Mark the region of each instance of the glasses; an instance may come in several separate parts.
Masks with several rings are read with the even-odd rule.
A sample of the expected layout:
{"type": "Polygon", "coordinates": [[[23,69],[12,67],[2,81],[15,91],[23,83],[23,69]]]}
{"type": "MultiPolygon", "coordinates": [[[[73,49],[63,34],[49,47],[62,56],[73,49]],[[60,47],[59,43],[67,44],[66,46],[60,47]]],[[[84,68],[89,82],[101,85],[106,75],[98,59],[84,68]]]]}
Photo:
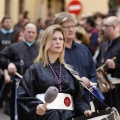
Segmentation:
{"type": "Polygon", "coordinates": [[[72,28],[73,29],[77,26],[74,25],[70,25],[72,26],[62,26],[63,28],[68,29],[72,28]]]}

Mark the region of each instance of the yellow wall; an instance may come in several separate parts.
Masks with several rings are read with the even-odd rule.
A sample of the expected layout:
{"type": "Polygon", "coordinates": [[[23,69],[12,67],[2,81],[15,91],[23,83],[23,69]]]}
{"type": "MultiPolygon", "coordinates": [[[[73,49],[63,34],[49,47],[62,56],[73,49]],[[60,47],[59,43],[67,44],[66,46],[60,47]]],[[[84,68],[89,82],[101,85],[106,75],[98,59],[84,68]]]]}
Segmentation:
{"type": "Polygon", "coordinates": [[[99,12],[104,13],[104,14],[108,13],[109,8],[108,7],[108,0],[81,0],[81,1],[83,5],[83,10],[82,14],[92,13],[99,12]]]}
{"type": "MultiPolygon", "coordinates": [[[[47,1],[49,0],[23,0],[24,2],[23,6],[23,10],[22,11],[26,10],[29,11],[29,16],[31,21],[34,22],[39,18],[42,17],[40,18],[46,19],[48,14],[47,1]]],[[[108,11],[108,0],[80,0],[83,6],[82,12],[78,17],[89,14],[89,13],[93,13],[98,12],[105,13],[105,15],[108,11]]],[[[14,23],[16,23],[18,21],[19,7],[19,0],[10,0],[10,15],[12,18],[14,23]]],[[[59,1],[59,2],[56,0],[50,0],[53,1],[51,10],[54,15],[57,12],[59,12],[61,3],[60,4],[60,0],[59,1]]],[[[0,21],[5,14],[5,0],[0,0],[0,21]]],[[[65,9],[67,8],[68,4],[71,0],[65,0],[65,9]]]]}
{"type": "Polygon", "coordinates": [[[1,0],[0,3],[0,20],[4,17],[5,7],[4,8],[5,4],[4,0],[1,0]]]}
{"type": "MultiPolygon", "coordinates": [[[[78,16],[82,16],[90,14],[94,14],[96,12],[100,12],[104,14],[107,14],[109,9],[108,6],[108,0],[79,0],[82,4],[82,11],[80,15],[78,16]]],[[[66,9],[68,5],[71,0],[66,0],[66,9]]]]}

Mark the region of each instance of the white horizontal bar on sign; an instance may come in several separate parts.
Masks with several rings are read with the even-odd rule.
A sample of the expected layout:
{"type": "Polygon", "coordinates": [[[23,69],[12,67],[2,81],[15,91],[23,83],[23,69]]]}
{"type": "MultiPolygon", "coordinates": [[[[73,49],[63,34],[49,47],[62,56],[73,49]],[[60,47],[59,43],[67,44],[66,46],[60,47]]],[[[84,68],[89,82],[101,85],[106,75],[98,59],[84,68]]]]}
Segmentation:
{"type": "Polygon", "coordinates": [[[79,5],[71,5],[73,6],[69,6],[69,10],[80,10],[81,8],[81,6],[79,5]]]}

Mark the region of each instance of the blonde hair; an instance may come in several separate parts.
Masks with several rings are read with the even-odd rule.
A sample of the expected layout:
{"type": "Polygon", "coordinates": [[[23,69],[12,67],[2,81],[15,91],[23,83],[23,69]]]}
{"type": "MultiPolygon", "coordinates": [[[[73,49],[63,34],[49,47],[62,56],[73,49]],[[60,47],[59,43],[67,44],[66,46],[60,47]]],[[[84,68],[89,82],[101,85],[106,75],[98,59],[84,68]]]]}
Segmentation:
{"type": "MultiPolygon", "coordinates": [[[[52,25],[45,29],[45,30],[40,41],[40,46],[39,53],[34,62],[40,63],[38,62],[43,62],[43,64],[44,68],[47,64],[48,66],[48,58],[47,54],[48,50],[50,47],[52,43],[52,39],[53,35],[56,31],[60,31],[62,33],[64,41],[65,41],[65,40],[65,36],[62,28],[60,25],[54,24],[56,25],[52,25]]],[[[64,59],[65,44],[65,42],[64,43],[64,44],[62,52],[60,54],[59,59],[60,63],[65,64],[64,59]]]]}
{"type": "Polygon", "coordinates": [[[82,44],[87,45],[91,44],[90,43],[90,39],[88,34],[83,27],[76,27],[75,30],[77,40],[82,42],[82,44]],[[77,35],[81,35],[82,36],[80,40],[79,38],[78,40],[77,35]]]}

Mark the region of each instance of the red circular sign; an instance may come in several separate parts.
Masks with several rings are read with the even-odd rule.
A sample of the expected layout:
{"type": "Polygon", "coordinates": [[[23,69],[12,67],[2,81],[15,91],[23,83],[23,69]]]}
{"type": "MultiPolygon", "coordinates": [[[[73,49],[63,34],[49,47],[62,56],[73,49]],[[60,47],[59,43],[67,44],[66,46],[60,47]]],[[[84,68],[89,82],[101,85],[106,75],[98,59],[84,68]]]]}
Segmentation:
{"type": "Polygon", "coordinates": [[[72,0],[68,5],[68,12],[71,13],[72,13],[77,15],[81,13],[82,9],[82,5],[80,1],[76,0],[72,0]]]}

